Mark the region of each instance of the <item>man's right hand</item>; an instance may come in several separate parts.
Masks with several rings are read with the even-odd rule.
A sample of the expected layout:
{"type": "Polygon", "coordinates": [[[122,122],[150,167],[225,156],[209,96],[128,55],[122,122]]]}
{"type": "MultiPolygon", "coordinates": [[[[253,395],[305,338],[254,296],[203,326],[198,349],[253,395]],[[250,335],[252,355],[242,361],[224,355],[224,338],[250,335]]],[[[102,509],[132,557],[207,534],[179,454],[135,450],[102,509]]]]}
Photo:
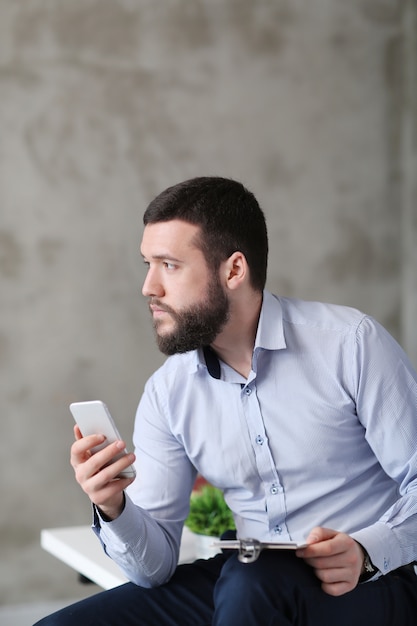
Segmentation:
{"type": "Polygon", "coordinates": [[[104,518],[109,521],[116,519],[124,509],[124,489],[133,482],[134,478],[118,478],[119,473],[135,461],[135,455],[130,453],[111,463],[112,459],[125,447],[124,441],[118,441],[108,445],[93,455],[90,450],[104,441],[103,435],[93,435],[82,437],[80,430],[76,424],[74,431],[76,441],[72,444],[70,461],[75,473],[76,480],[90,499],[99,509],[104,518]]]}

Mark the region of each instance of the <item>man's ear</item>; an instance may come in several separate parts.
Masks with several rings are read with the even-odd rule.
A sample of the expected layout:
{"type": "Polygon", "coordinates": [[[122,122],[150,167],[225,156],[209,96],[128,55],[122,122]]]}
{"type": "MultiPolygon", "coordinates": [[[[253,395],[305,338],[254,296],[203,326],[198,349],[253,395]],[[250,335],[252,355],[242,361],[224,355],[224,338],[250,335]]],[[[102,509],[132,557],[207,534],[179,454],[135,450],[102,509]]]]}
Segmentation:
{"type": "Polygon", "coordinates": [[[240,251],[235,251],[224,263],[224,273],[227,288],[234,290],[238,288],[244,281],[249,279],[249,270],[246,258],[240,251]]]}

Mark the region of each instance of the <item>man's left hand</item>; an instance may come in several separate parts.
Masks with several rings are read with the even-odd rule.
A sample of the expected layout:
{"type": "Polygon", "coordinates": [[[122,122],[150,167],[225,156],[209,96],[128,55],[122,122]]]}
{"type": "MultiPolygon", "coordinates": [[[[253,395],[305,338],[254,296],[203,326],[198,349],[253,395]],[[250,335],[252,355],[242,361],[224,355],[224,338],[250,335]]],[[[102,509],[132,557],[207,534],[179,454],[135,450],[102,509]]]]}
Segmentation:
{"type": "Polygon", "coordinates": [[[316,527],[310,533],[306,541],[307,547],[299,549],[295,553],[314,569],[316,575],[322,583],[322,589],[327,593],[334,596],[339,596],[352,590],[356,587],[363,568],[364,554],[360,545],[349,535],[326,528],[316,527]]]}

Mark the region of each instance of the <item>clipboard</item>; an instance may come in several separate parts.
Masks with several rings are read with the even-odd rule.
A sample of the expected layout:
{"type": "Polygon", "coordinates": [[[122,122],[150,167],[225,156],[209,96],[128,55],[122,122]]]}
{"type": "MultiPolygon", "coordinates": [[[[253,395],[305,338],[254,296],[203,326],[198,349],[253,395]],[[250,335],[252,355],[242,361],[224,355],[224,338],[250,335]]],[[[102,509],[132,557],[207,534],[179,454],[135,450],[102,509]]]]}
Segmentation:
{"type": "Polygon", "coordinates": [[[228,540],[220,540],[212,542],[213,547],[218,547],[222,549],[234,549],[238,550],[238,560],[243,563],[250,563],[257,560],[262,550],[294,550],[306,547],[307,544],[300,544],[296,542],[262,542],[258,540],[249,538],[244,539],[228,540]]]}

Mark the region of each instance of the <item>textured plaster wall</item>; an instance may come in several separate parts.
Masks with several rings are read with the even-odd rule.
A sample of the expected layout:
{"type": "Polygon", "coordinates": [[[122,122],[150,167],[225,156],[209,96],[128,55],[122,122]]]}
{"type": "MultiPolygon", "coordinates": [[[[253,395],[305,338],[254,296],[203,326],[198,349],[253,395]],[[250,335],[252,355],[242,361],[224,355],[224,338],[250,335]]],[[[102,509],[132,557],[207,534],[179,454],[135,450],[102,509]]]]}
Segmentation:
{"type": "Polygon", "coordinates": [[[401,140],[401,181],[403,214],[402,221],[402,234],[401,245],[403,254],[402,259],[403,278],[402,307],[402,334],[403,342],[415,366],[417,366],[417,333],[416,329],[417,311],[417,2],[408,2],[403,13],[404,46],[403,83],[404,105],[402,113],[401,140]]]}
{"type": "Polygon", "coordinates": [[[1,549],[7,558],[1,566],[0,603],[29,598],[71,594],[70,573],[37,547],[41,527],[89,523],[89,503],[75,484],[68,459],[73,423],[67,407],[72,400],[101,398],[108,403],[126,439],[130,439],[134,412],[146,378],[163,361],[154,345],[147,309],[139,294],[143,275],[138,252],[143,210],[152,197],[168,185],[195,175],[218,174],[241,179],[258,197],[267,215],[271,244],[269,288],[284,295],[350,304],[375,315],[403,343],[407,336],[416,357],[417,350],[410,326],[410,312],[417,306],[407,293],[415,278],[416,221],[412,166],[415,161],[415,141],[409,145],[408,124],[415,128],[415,109],[405,106],[406,10],[413,2],[385,0],[320,0],[315,3],[290,0],[232,0],[155,2],[151,0],[0,0],[0,372],[2,503],[0,510],[1,549]],[[407,257],[402,244],[408,236],[407,257]],[[13,573],[20,579],[18,592],[13,573]]]}

